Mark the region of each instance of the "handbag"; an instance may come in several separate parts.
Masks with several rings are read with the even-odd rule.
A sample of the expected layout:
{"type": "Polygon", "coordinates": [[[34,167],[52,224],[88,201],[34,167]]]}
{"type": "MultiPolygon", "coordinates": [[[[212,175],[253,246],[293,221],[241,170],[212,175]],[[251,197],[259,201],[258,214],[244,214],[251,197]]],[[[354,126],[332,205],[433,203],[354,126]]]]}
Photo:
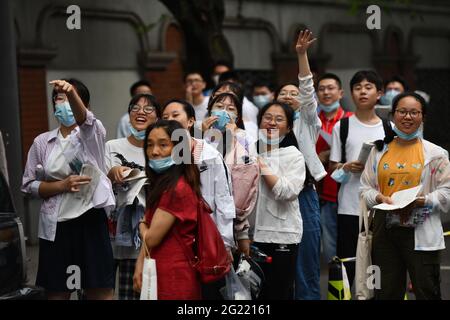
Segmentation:
{"type": "Polygon", "coordinates": [[[364,200],[360,198],[360,231],[358,237],[356,255],[355,280],[355,295],[357,300],[368,300],[374,298],[374,289],[368,287],[368,279],[370,275],[367,273],[368,267],[372,265],[372,258],[371,254],[372,250],[372,232],[370,228],[373,218],[374,212],[373,210],[369,211],[364,200]],[[364,231],[361,230],[363,225],[364,231]]]}
{"type": "Polygon", "coordinates": [[[146,252],[146,256],[144,259],[142,278],[142,285],[140,297],[140,300],[157,300],[157,278],[156,261],[151,258],[145,241],[143,243],[146,252]]]}
{"type": "Polygon", "coordinates": [[[258,186],[260,175],[260,171],[259,166],[256,160],[251,158],[246,150],[239,142],[235,141],[234,146],[226,155],[225,160],[231,172],[231,180],[233,192],[233,197],[236,211],[235,230],[240,231],[248,227],[248,223],[247,218],[253,210],[256,204],[258,193],[258,186]]]}

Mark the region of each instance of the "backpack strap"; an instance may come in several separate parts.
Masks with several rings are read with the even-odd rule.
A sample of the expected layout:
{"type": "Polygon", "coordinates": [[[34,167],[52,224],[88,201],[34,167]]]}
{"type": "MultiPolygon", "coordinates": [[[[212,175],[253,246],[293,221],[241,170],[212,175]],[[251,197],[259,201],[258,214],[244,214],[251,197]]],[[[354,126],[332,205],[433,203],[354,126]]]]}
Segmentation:
{"type": "Polygon", "coordinates": [[[340,123],[340,132],[341,152],[341,163],[345,163],[346,161],[346,143],[348,135],[349,127],[349,118],[347,117],[343,118],[341,118],[340,123]]]}
{"type": "Polygon", "coordinates": [[[390,121],[386,119],[382,119],[383,128],[385,136],[387,136],[392,130],[391,122],[390,121]]]}

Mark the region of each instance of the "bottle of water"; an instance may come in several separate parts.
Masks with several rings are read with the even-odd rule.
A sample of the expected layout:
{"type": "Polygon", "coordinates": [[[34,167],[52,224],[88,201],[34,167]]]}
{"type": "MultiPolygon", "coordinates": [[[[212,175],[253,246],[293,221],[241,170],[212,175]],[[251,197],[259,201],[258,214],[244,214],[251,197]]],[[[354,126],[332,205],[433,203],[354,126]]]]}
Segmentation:
{"type": "Polygon", "coordinates": [[[262,251],[260,249],[253,245],[251,245],[250,248],[250,255],[254,261],[259,262],[270,263],[272,262],[272,258],[273,257],[269,256],[262,251]]]}

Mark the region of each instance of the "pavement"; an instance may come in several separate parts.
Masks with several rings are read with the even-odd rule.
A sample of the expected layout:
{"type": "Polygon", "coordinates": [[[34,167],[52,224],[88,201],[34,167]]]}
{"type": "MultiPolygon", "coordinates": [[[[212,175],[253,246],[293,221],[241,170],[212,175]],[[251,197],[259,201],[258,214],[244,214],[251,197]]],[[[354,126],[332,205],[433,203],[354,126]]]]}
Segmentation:
{"type": "MultiPolygon", "coordinates": [[[[446,245],[446,249],[442,251],[441,268],[441,292],[443,300],[450,300],[450,236],[445,238],[446,245]]],[[[38,258],[38,253],[39,249],[38,246],[27,246],[27,264],[28,284],[34,284],[36,279],[37,268],[38,258]]],[[[320,284],[321,288],[321,300],[327,300],[328,284],[328,266],[322,258],[320,284]]],[[[408,292],[408,300],[414,300],[414,294],[408,292]]],[[[75,292],[70,299],[77,299],[75,292]]],[[[450,230],[450,225],[448,228],[443,228],[447,231],[450,230]]],[[[114,298],[117,299],[117,293],[114,298]]]]}

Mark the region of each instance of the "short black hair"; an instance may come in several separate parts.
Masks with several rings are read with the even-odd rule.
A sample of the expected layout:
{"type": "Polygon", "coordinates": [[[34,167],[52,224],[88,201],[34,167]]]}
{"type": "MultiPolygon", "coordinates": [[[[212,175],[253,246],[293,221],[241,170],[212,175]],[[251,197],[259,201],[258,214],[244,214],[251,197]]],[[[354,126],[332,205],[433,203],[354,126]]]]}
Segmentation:
{"type": "Polygon", "coordinates": [[[394,97],[393,101],[392,102],[392,111],[391,109],[392,114],[394,114],[400,100],[406,97],[411,97],[418,101],[421,105],[422,110],[422,115],[424,116],[426,115],[427,107],[428,105],[426,101],[421,95],[414,92],[403,92],[405,93],[401,93],[394,97]]]}
{"type": "Polygon", "coordinates": [[[220,89],[224,87],[229,87],[230,92],[234,93],[243,104],[243,102],[244,94],[242,86],[238,83],[229,81],[225,81],[223,82],[219,82],[213,89],[211,93],[211,98],[214,97],[215,93],[220,89]]]}
{"type": "Polygon", "coordinates": [[[372,70],[361,70],[357,72],[356,72],[350,81],[350,88],[351,92],[353,91],[353,87],[364,80],[367,80],[367,82],[373,83],[376,87],[378,91],[382,91],[383,89],[383,81],[380,75],[376,72],[372,70]]]}
{"type": "Polygon", "coordinates": [[[271,81],[263,79],[257,79],[253,82],[252,87],[252,91],[257,87],[266,87],[272,92],[274,92],[275,88],[274,85],[271,81]]]}
{"type": "Polygon", "coordinates": [[[150,88],[151,90],[151,83],[147,80],[143,79],[134,83],[130,88],[130,96],[134,97],[136,89],[141,86],[146,86],[150,88]]]}
{"type": "Polygon", "coordinates": [[[138,102],[141,98],[145,98],[151,105],[155,107],[157,117],[160,118],[161,116],[161,109],[159,104],[156,99],[154,95],[143,93],[145,94],[138,94],[132,97],[132,98],[130,101],[128,108],[128,113],[132,112],[131,111],[131,107],[136,104],[138,103],[138,102]]]}
{"type": "Polygon", "coordinates": [[[219,82],[232,81],[234,80],[235,81],[239,83],[240,83],[240,78],[236,71],[228,71],[221,74],[220,74],[219,78],[219,82]]]}
{"type": "Polygon", "coordinates": [[[203,76],[202,72],[201,72],[197,70],[194,70],[187,72],[184,74],[183,81],[186,82],[186,80],[189,75],[196,74],[200,75],[203,81],[205,81],[205,77],[203,76]]]}
{"type": "Polygon", "coordinates": [[[221,65],[225,66],[230,70],[234,69],[233,68],[232,64],[229,62],[225,60],[218,60],[214,63],[213,68],[213,69],[217,67],[217,66],[221,66],[221,65]]]}
{"type": "MultiPolygon", "coordinates": [[[[424,98],[420,95],[414,92],[405,92],[399,94],[395,96],[392,102],[392,108],[391,113],[394,114],[400,100],[406,97],[412,97],[418,101],[421,105],[422,110],[421,111],[423,116],[425,117],[428,104],[424,98]]],[[[392,142],[397,134],[394,132],[390,126],[388,126],[384,139],[375,141],[375,146],[378,151],[382,151],[385,145],[387,145],[392,142]]]]}
{"type": "Polygon", "coordinates": [[[403,87],[405,92],[410,90],[407,82],[404,78],[399,75],[394,75],[386,81],[385,81],[384,85],[384,89],[386,89],[386,88],[389,83],[395,82],[399,82],[403,87]]]}
{"type": "Polygon", "coordinates": [[[318,87],[320,83],[320,82],[325,79],[332,79],[336,81],[338,85],[339,89],[342,89],[342,82],[341,80],[336,74],[332,73],[325,73],[318,77],[317,82],[318,87]]]}
{"type": "Polygon", "coordinates": [[[294,87],[298,88],[298,84],[297,84],[293,82],[289,82],[291,83],[287,83],[283,84],[276,89],[274,96],[275,100],[279,99],[278,98],[279,94],[283,88],[289,85],[296,86],[294,87]]]}
{"type": "MultiPolygon", "coordinates": [[[[61,79],[71,84],[76,90],[76,91],[83,103],[86,108],[89,108],[90,98],[90,93],[88,89],[84,83],[79,80],[75,78],[71,78],[67,79],[61,79]]],[[[52,95],[53,106],[55,106],[54,100],[58,93],[53,88],[52,95]]]]}

